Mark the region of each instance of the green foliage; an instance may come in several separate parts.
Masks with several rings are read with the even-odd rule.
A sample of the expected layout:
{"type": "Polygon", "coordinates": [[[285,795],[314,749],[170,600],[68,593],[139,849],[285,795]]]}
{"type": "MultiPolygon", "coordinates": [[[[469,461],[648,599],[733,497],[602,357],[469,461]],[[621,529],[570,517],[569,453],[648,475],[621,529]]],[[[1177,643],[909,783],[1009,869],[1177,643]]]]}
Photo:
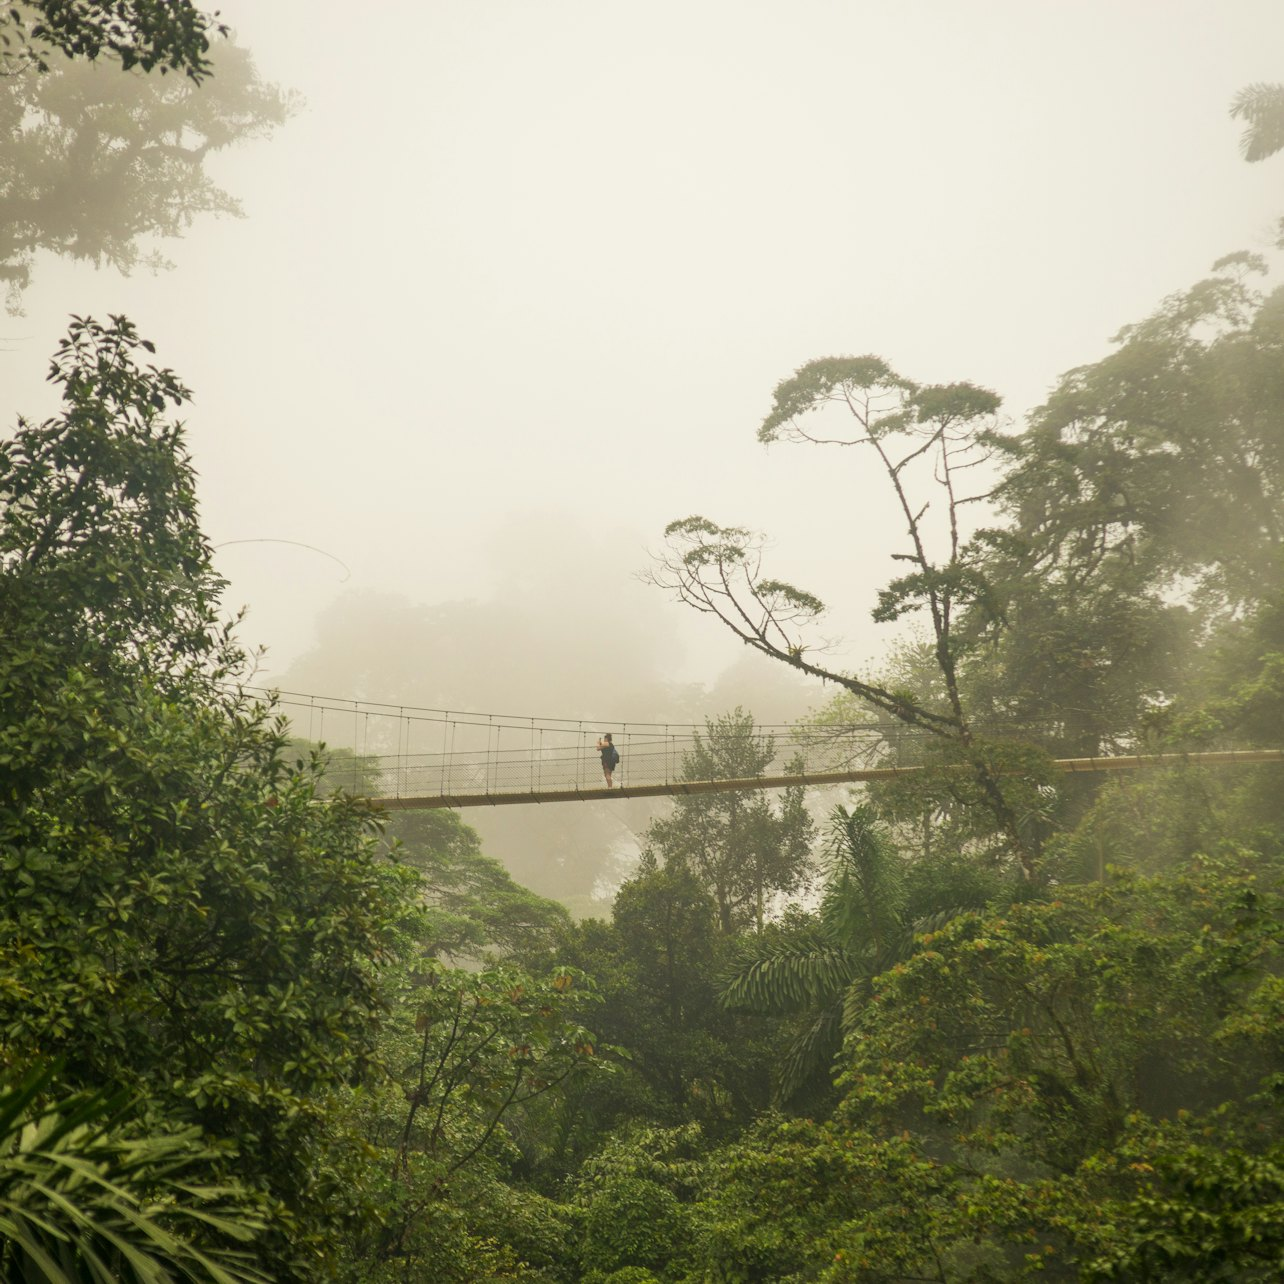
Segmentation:
{"type": "Polygon", "coordinates": [[[188,397],[173,373],[139,362],[152,349],[119,317],[106,326],[78,319],[52,365],[51,378],[63,390],[63,413],[37,426],[24,422],[0,451],[0,765],[0,1058],[18,1067],[55,1055],[63,1061],[60,1090],[122,1084],[171,1128],[195,1127],[232,1145],[210,1160],[213,1181],[231,1172],[267,1200],[269,1231],[261,1247],[277,1278],[311,1277],[326,1257],[336,1221],[348,1207],[347,1147],[330,1130],[324,1100],[338,1085],[358,1081],[375,1066],[375,1035],[383,1004],[379,974],[404,909],[404,880],[382,855],[371,810],[346,796],[323,794],[323,761],[287,762],[284,723],[234,686],[244,659],[216,617],[219,583],[195,515],[193,473],[170,410],[188,397]]]}
{"type": "Polygon", "coordinates": [[[67,57],[94,60],[106,53],[127,70],[136,66],[147,72],[158,66],[162,74],[169,70],[182,71],[194,81],[202,81],[212,70],[208,56],[211,34],[227,35],[227,28],[186,0],[111,0],[107,3],[77,3],[72,0],[20,0],[0,13],[0,56],[10,72],[14,63],[27,61],[43,72],[49,72],[53,51],[59,51],[67,57]]]}
{"type": "Polygon", "coordinates": [[[619,969],[611,979],[615,1008],[612,1039],[631,1050],[634,1068],[646,1081],[664,1118],[662,1102],[677,1113],[675,1121],[691,1110],[699,1117],[719,1114],[718,1101],[730,1050],[716,1032],[729,1033],[718,1017],[712,981],[717,967],[716,908],[702,884],[687,871],[680,869],[647,872],[626,883],[617,895],[613,915],[612,951],[619,969]]]}
{"type": "Polygon", "coordinates": [[[40,1093],[51,1084],[52,1072],[37,1070],[18,1086],[0,1089],[0,1272],[15,1284],[162,1284],[178,1278],[219,1284],[254,1284],[267,1278],[255,1270],[244,1244],[263,1228],[262,1211],[244,1189],[232,1184],[212,1185],[202,1179],[215,1156],[194,1127],[178,1132],[149,1131],[133,1112],[126,1094],[76,1093],[42,1105],[40,1093]],[[193,1240],[209,1243],[203,1251],[193,1240]]]}
{"type": "Polygon", "coordinates": [[[422,960],[403,974],[380,1048],[390,1070],[386,1080],[348,1095],[349,1123],[366,1139],[367,1151],[360,1180],[367,1213],[349,1232],[344,1277],[356,1281],[413,1278],[471,1281],[519,1274],[521,1261],[551,1267],[564,1258],[568,1230],[559,1208],[532,1192],[509,1189],[500,1178],[521,1158],[513,1137],[531,1133],[531,1111],[574,1087],[577,1079],[609,1073],[612,1048],[602,1046],[581,1020],[600,1003],[589,980],[574,968],[560,966],[539,977],[507,967],[474,974],[422,960]]]}
{"type": "Polygon", "coordinates": [[[832,1063],[845,1034],[853,1029],[869,996],[870,979],[913,950],[912,926],[927,912],[948,919],[963,909],[982,904],[995,887],[977,878],[924,886],[911,879],[911,867],[891,843],[870,806],[835,807],[825,848],[824,892],[815,916],[791,915],[777,928],[742,941],[722,988],[722,1002],[732,1008],[795,1016],[792,1040],[779,1059],[773,1080],[776,1100],[789,1102],[832,1063]],[[912,886],[922,899],[911,899],[912,886]]]}
{"type": "Polygon", "coordinates": [[[566,936],[559,952],[595,978],[604,1001],[595,1025],[603,1039],[616,1046],[617,1073],[569,1102],[559,1154],[566,1160],[593,1151],[607,1134],[641,1121],[677,1125],[695,1121],[714,1137],[739,1127],[766,1104],[769,1091],[769,1064],[775,1048],[771,1021],[730,1013],[718,1002],[717,979],[727,960],[732,941],[718,932],[714,902],[699,882],[685,869],[652,869],[625,883],[617,896],[612,924],[590,921],[576,925],[566,936]]]}
{"type": "Polygon", "coordinates": [[[413,1035],[406,1031],[403,1067],[399,1071],[409,1105],[398,1143],[399,1168],[410,1166],[412,1154],[425,1156],[448,1176],[480,1155],[506,1114],[590,1068],[602,1065],[593,1035],[579,1020],[597,999],[586,976],[566,967],[541,980],[508,968],[474,974],[427,965],[412,980],[413,1035]]]}
{"type": "Polygon", "coordinates": [[[682,1207],[671,1193],[661,1186],[642,1179],[625,1177],[606,1183],[597,1190],[588,1211],[582,1260],[587,1269],[608,1272],[613,1279],[616,1273],[629,1266],[646,1270],[671,1267],[679,1257],[687,1231],[682,1207]]]}
{"type": "Polygon", "coordinates": [[[1100,362],[1068,372],[1022,436],[1006,443],[1011,465],[997,495],[1010,518],[1009,528],[988,534],[987,572],[1008,630],[981,678],[988,697],[1016,717],[1045,721],[1052,736],[1073,754],[1102,752],[1140,734],[1198,676],[1201,640],[1221,648],[1252,623],[1256,611],[1278,591],[1278,546],[1284,525],[1278,499],[1284,468],[1277,427],[1284,394],[1276,360],[1284,317],[1284,295],[1261,295],[1249,281],[1264,266],[1256,256],[1231,255],[1216,264],[1213,276],[1170,298],[1148,319],[1121,332],[1116,350],[1100,362]]]}
{"type": "Polygon", "coordinates": [[[907,405],[914,391],[914,385],[894,372],[884,360],[875,356],[827,358],[810,362],[798,369],[792,377],[778,384],[774,394],[773,408],[759,429],[759,441],[769,443],[786,436],[795,439],[806,436],[798,421],[829,403],[836,403],[845,407],[856,405],[864,412],[862,425],[872,438],[905,426],[908,420],[907,405]]]}
{"type": "Polygon", "coordinates": [[[1023,1153],[1055,1169],[1070,1170],[1092,1147],[1111,1145],[1134,1108],[1160,1115],[1176,1105],[1191,1111],[1246,1092],[1261,1067],[1220,1056],[1214,1037],[1228,1006],[1249,988],[1245,982],[1279,952],[1278,928],[1271,920],[1273,900],[1260,895],[1249,857],[1241,864],[1203,861],[1177,880],[1146,882],[1132,879],[1066,891],[1063,900],[1014,905],[1000,916],[967,915],[923,939],[925,947],[883,976],[851,1048],[848,1108],[898,1118],[916,1109],[982,1149],[1019,1143],[1023,1153]]]}
{"type": "MultiPolygon", "coordinates": [[[[140,264],[156,269],[168,265],[161,255],[140,248],[148,236],[178,237],[203,213],[239,215],[240,205],[205,171],[208,156],[243,141],[268,135],[298,108],[296,98],[261,80],[247,51],[229,42],[221,44],[214,58],[217,74],[198,86],[191,79],[110,72],[86,62],[58,60],[46,74],[20,73],[0,77],[0,208],[0,279],[8,283],[10,311],[17,311],[36,255],[44,251],[128,272],[140,264]]],[[[84,13],[102,6],[63,5],[68,12],[84,13]]],[[[156,4],[147,6],[162,14],[173,6],[156,4]]]]}
{"type": "Polygon", "coordinates": [[[636,1127],[619,1131],[610,1138],[600,1153],[585,1163],[579,1176],[577,1200],[586,1208],[580,1261],[590,1279],[646,1280],[652,1272],[661,1279],[680,1278],[692,1242],[691,1207],[703,1181],[705,1144],[700,1129],[693,1124],[675,1128],[636,1127]]]}
{"type": "Polygon", "coordinates": [[[480,960],[495,956],[531,961],[546,957],[560,934],[569,925],[570,917],[562,905],[539,896],[514,881],[500,863],[482,853],[479,835],[453,812],[435,810],[397,813],[389,821],[386,832],[396,843],[397,858],[421,873],[421,895],[425,906],[424,942],[431,952],[443,958],[480,960]]]}
{"type": "Polygon", "coordinates": [[[1284,1146],[1277,1144],[1260,1153],[1208,1143],[1207,1136],[1221,1131],[1217,1126],[1163,1125],[1134,1120],[1122,1145],[1099,1167],[1123,1169],[1134,1175],[1133,1189],[1108,1208],[1095,1226],[1087,1217],[1077,1228],[1088,1248],[1082,1275],[1086,1280],[1233,1281],[1237,1284],[1268,1284],[1284,1271],[1284,1146]]]}
{"type": "Polygon", "coordinates": [[[830,938],[852,943],[873,961],[875,968],[897,947],[902,934],[905,905],[903,860],[877,825],[873,810],[867,806],[845,807],[839,805],[832,812],[826,850],[826,886],[819,917],[830,938]]]}
{"type": "Polygon", "coordinates": [[[736,1284],[770,1280],[861,1280],[940,1279],[940,1266],[932,1241],[935,1218],[948,1199],[934,1167],[907,1138],[878,1139],[855,1131],[844,1132],[806,1120],[783,1121],[767,1117],[747,1139],[708,1161],[709,1190],[695,1213],[702,1230],[697,1247],[698,1268],[688,1279],[736,1284]]]}
{"type": "Polygon", "coordinates": [[[1178,877],[1069,890],[1061,900],[959,917],[878,978],[845,1046],[844,1099],[828,1122],[763,1120],[745,1139],[704,1160],[692,1281],[811,1279],[827,1281],[1090,1279],[1266,1281],[1280,1267],[1279,976],[1284,958],[1277,873],[1247,854],[1242,860],[1199,861],[1178,877]]]}
{"type": "Polygon", "coordinates": [[[0,480],[4,502],[0,542],[4,620],[16,620],[20,610],[36,628],[13,663],[36,677],[48,669],[43,659],[54,647],[92,646],[99,667],[114,661],[169,675],[203,664],[220,643],[212,616],[220,584],[210,569],[210,551],[195,517],[194,476],[183,445],[181,427],[165,417],[191,395],[170,371],[138,363],[140,353],[153,351],[125,318],[113,318],[106,327],[90,319],[76,319],[51,364],[49,379],[62,390],[63,413],[36,426],[20,418],[16,435],[0,444],[0,480]]]}
{"type": "MultiPolygon", "coordinates": [[[[799,893],[808,886],[812,826],[799,789],[786,789],[777,808],[764,793],[742,794],[734,791],[677,797],[671,817],[654,820],[646,831],[647,858],[669,868],[691,871],[714,897],[720,930],[728,935],[752,921],[761,927],[769,897],[799,893]]],[[[775,756],[773,737],[756,735],[752,715],[740,708],[706,722],[706,736],[695,734],[693,750],[683,755],[680,780],[748,779],[762,775],[775,756]]]]}

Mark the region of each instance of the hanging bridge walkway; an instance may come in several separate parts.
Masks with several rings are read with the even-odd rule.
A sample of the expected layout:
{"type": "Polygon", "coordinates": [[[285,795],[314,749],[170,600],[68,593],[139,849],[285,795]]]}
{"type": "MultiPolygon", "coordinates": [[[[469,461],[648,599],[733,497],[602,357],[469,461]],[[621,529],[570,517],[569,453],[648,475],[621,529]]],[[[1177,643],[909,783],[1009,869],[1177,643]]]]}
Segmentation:
{"type": "MultiPolygon", "coordinates": [[[[684,779],[698,746],[710,747],[705,725],[639,722],[607,724],[579,720],[441,711],[264,689],[256,693],[274,699],[296,737],[325,744],[331,756],[326,777],[331,784],[369,797],[384,809],[420,809],[611,800],[786,787],[792,785],[827,786],[904,776],[921,768],[874,764],[913,761],[915,746],[932,737],[895,724],[873,723],[834,726],[758,725],[746,737],[771,752],[756,775],[718,769],[707,753],[699,760],[711,762],[709,780],[684,779]],[[608,730],[621,757],[611,790],[605,787],[596,742],[608,730]]],[[[1284,749],[1186,754],[1145,754],[1057,760],[1062,772],[1093,772],[1130,769],[1180,761],[1214,764],[1284,761],[1284,749]]],[[[985,728],[995,738],[1020,736],[1020,728],[985,728]]]]}

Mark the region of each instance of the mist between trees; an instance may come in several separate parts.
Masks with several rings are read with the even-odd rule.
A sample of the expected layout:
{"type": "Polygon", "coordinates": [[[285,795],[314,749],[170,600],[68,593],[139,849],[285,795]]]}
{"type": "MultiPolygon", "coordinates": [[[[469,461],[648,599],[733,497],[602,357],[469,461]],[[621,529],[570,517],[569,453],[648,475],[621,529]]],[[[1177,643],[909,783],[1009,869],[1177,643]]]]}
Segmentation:
{"type": "MultiPolygon", "coordinates": [[[[447,811],[380,817],[361,789],[362,755],[306,741],[255,681],[197,512],[199,484],[181,417],[193,394],[127,317],[75,318],[49,364],[57,412],[17,424],[0,448],[0,1275],[16,1281],[542,1281],[546,1284],[1073,1280],[1276,1281],[1284,1268],[1284,794],[1278,765],[1203,770],[1189,764],[1110,779],[1054,776],[1053,757],[1278,746],[1284,708],[1283,299],[1260,256],[1235,253],[1119,335],[1105,359],[1071,370],[1022,427],[1002,423],[999,394],[968,383],[924,384],[875,355],[817,359],[778,383],[758,434],[873,469],[901,511],[897,574],[871,605],[876,621],[917,623],[867,672],[831,667],[813,632],[825,606],[813,589],[775,578],[761,534],[698,515],[674,521],[650,578],[732,635],[746,660],[711,690],[665,683],[655,637],[611,626],[615,597],[598,587],[592,648],[611,638],[611,673],[542,689],[560,713],[588,717],[603,705],[700,726],[680,769],[689,780],[760,774],[776,750],[762,724],[805,715],[814,733],[872,720],[878,760],[924,771],[810,803],[801,788],[498,816],[477,830],[447,811]]],[[[86,58],[149,92],[165,66],[184,140],[226,65],[217,25],[187,4],[108,6],[22,5],[3,20],[14,167],[3,190],[81,145],[130,159],[112,180],[134,187],[146,148],[84,141],[98,107],[52,125],[86,58]]],[[[334,686],[333,659],[434,706],[484,668],[495,700],[518,699],[566,634],[537,598],[424,608],[373,597],[347,599],[287,678],[300,690],[334,686]]],[[[131,235],[93,243],[87,226],[55,230],[68,206],[32,196],[4,258],[21,288],[36,248],[132,263],[131,235]]],[[[1263,160],[1284,144],[1276,86],[1250,86],[1232,107],[1247,123],[1246,157],[1263,160]]],[[[177,194],[202,189],[184,141],[181,170],[149,169],[177,194]]]]}

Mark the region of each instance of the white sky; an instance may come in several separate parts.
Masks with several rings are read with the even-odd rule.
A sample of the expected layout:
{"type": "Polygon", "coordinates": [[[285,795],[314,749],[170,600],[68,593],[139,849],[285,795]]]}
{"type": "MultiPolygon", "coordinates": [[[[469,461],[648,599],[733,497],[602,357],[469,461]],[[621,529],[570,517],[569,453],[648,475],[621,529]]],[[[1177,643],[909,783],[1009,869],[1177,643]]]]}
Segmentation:
{"type": "MultiPolygon", "coordinates": [[[[26,316],[0,323],[11,350],[0,362],[16,408],[44,414],[41,378],[68,313],[127,312],[198,395],[189,420],[206,528],[215,542],[274,537],[320,546],[351,569],[287,545],[235,545],[220,554],[234,603],[249,604],[246,640],[269,645],[269,679],[311,644],[314,618],[352,588],[429,603],[602,572],[586,545],[609,543],[622,582],[645,564],[667,521],[694,513],[770,531],[777,546],[773,570],[830,600],[856,660],[880,648],[866,616],[900,532],[856,455],[755,443],[774,385],[811,357],[874,351],[924,383],[966,379],[995,388],[1018,420],[1064,369],[1101,356],[1108,337],[1236,248],[1265,248],[1284,205],[1284,161],[1244,164],[1227,104],[1245,83],[1284,80],[1284,5],[1277,0],[726,0],[382,0],[359,11],[333,0],[222,0],[220,7],[267,77],[304,94],[307,108],[273,138],[217,160],[216,174],[246,206],[245,220],[203,221],[165,251],[178,267],[153,279],[40,261],[26,316]]],[[[671,614],[691,673],[736,656],[715,629],[638,585],[646,610],[671,614]]]]}

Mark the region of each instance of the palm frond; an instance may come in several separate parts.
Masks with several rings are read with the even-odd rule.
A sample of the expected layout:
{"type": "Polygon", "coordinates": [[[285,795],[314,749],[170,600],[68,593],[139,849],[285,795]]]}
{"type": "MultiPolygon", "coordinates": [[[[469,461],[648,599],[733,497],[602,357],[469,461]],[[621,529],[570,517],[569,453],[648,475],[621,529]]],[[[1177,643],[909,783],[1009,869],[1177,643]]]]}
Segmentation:
{"type": "Polygon", "coordinates": [[[904,872],[898,852],[879,826],[873,808],[862,804],[849,809],[839,805],[832,811],[826,849],[827,867],[826,888],[819,913],[828,932],[853,954],[881,955],[891,937],[899,932],[905,897],[904,872]]]}
{"type": "Polygon", "coordinates": [[[193,1128],[157,1134],[142,1131],[132,1117],[129,1100],[121,1093],[75,1093],[51,1104],[41,1104],[55,1073],[46,1067],[0,1093],[0,1276],[7,1280],[45,1284],[166,1284],[182,1278],[217,1284],[267,1284],[248,1251],[238,1246],[253,1238],[263,1226],[249,1194],[236,1186],[188,1183],[183,1179],[206,1168],[214,1156],[193,1128]]]}
{"type": "Polygon", "coordinates": [[[1247,126],[1241,138],[1241,149],[1245,159],[1251,162],[1260,161],[1284,149],[1284,85],[1259,82],[1244,87],[1233,99],[1230,111],[1232,118],[1246,120],[1247,126]]]}
{"type": "Polygon", "coordinates": [[[810,928],[772,939],[754,941],[742,956],[741,964],[727,981],[720,995],[723,1006],[765,1013],[788,1013],[827,1003],[842,992],[861,968],[860,961],[830,939],[822,929],[810,928]]]}
{"type": "Polygon", "coordinates": [[[787,1102],[794,1097],[821,1066],[829,1066],[842,1044],[841,1002],[833,1002],[819,1011],[797,1034],[787,1048],[781,1061],[773,1095],[778,1104],[787,1102]]]}

